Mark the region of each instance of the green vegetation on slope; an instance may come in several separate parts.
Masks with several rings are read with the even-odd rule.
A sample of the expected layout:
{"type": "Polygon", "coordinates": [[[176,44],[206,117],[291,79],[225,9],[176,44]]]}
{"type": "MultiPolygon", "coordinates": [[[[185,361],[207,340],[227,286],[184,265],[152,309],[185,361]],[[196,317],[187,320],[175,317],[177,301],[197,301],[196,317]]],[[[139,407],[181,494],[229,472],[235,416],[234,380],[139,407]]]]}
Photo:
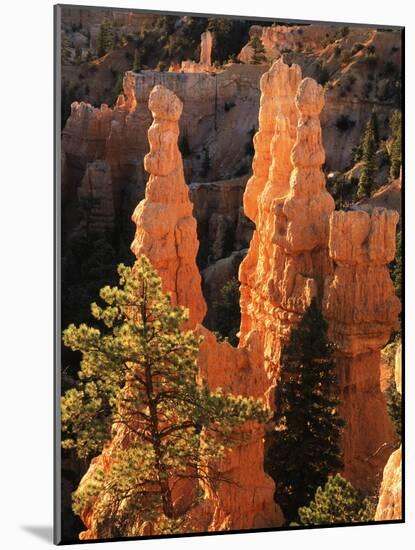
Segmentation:
{"type": "Polygon", "coordinates": [[[314,298],[298,326],[291,331],[290,340],[282,351],[280,381],[276,389],[275,400],[276,411],[274,417],[276,427],[271,439],[266,465],[276,484],[276,500],[280,505],[288,522],[293,521],[296,517],[298,508],[307,504],[313,497],[318,487],[323,485],[329,475],[341,467],[340,435],[345,422],[340,418],[337,408],[339,403],[337,381],[335,370],[334,348],[327,338],[327,324],[314,298]]]}
{"type": "Polygon", "coordinates": [[[344,523],[367,522],[374,519],[375,509],[375,505],[373,501],[366,498],[360,493],[346,480],[340,474],[333,476],[329,476],[328,480],[324,486],[317,489],[315,496],[308,506],[299,508],[298,514],[300,525],[327,525],[339,523],[344,523]]]}

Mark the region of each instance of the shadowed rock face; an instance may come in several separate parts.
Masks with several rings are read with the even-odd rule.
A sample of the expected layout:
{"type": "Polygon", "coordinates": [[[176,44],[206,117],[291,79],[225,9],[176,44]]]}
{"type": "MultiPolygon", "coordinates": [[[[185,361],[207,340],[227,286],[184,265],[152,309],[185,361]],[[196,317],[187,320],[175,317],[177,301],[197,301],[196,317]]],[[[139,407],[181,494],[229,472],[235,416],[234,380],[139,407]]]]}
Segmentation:
{"type": "MultiPolygon", "coordinates": [[[[273,407],[273,388],[278,384],[280,350],[315,295],[318,299],[329,323],[330,336],[338,347],[338,366],[343,416],[348,424],[342,441],[346,476],[358,488],[373,488],[378,482],[394,437],[380,389],[379,374],[379,354],[396,322],[399,307],[386,267],[393,257],[397,213],[374,208],[370,215],[364,212],[334,212],[334,202],[326,190],[321,167],[325,159],[319,117],[324,104],[323,88],[310,78],[302,80],[299,67],[285,65],[281,59],[263,76],[259,131],[254,140],[256,150],[252,176],[247,185],[244,199],[245,211],[257,226],[247,256],[240,267],[242,324],[239,349],[217,341],[213,334],[200,325],[206,311],[196,259],[198,247],[195,222],[183,174],[182,159],[177,144],[182,103],[172,91],[157,84],[149,95],[149,107],[154,117],[148,133],[150,152],[145,158],[145,168],[150,174],[145,198],[136,208],[133,219],[137,227],[132,249],[136,255],[146,254],[162,278],[164,289],[172,294],[173,302],[190,308],[189,326],[203,337],[198,360],[200,375],[212,390],[219,387],[232,394],[260,397],[273,407]]],[[[274,483],[264,472],[264,427],[250,422],[242,430],[249,437],[239,446],[231,450],[219,466],[220,471],[234,483],[202,486],[206,499],[188,512],[183,530],[209,531],[280,526],[284,519],[273,499],[274,483]]],[[[96,503],[92,501],[81,516],[88,529],[81,538],[99,537],[94,517],[96,503]]],[[[111,450],[122,444],[122,434],[117,432],[104,453],[92,463],[82,483],[91,475],[96,465],[111,460],[111,450]]],[[[135,521],[127,535],[143,534],[139,522],[135,521]]],[[[105,494],[98,504],[105,509],[105,494]]]]}
{"type": "Polygon", "coordinates": [[[88,164],[82,183],[78,191],[78,195],[82,205],[83,205],[84,217],[82,224],[90,226],[87,229],[92,233],[103,235],[107,231],[111,231],[114,226],[114,202],[111,173],[109,166],[105,161],[96,161],[88,164]]]}

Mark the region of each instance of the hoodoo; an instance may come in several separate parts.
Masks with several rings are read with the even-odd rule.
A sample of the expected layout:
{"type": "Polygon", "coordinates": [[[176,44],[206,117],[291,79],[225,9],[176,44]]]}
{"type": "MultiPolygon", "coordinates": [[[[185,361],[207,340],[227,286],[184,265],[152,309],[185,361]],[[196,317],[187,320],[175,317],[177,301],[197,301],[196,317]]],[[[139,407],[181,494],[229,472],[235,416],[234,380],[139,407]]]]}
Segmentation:
{"type": "Polygon", "coordinates": [[[148,257],[162,279],[164,291],[171,294],[173,306],[178,304],[189,308],[189,326],[193,327],[202,322],[206,312],[206,306],[201,289],[201,278],[195,262],[199,243],[197,239],[196,222],[192,214],[192,204],[189,198],[189,191],[184,179],[182,158],[178,146],[179,127],[178,122],[184,106],[174,93],[160,85],[154,87],[149,98],[149,108],[153,115],[153,123],[148,132],[150,151],[144,159],[145,169],[151,174],[146,187],[145,199],[137,206],[132,218],[137,227],[135,236],[131,249],[138,258],[142,253],[148,257]]]}
{"type": "Polygon", "coordinates": [[[338,348],[337,362],[341,392],[342,414],[346,421],[343,444],[345,475],[358,488],[372,490],[376,488],[381,480],[382,470],[393,447],[395,439],[394,431],[387,413],[386,404],[380,388],[380,350],[387,343],[391,333],[395,327],[400,309],[400,302],[396,294],[386,265],[395,257],[395,235],[398,213],[375,207],[371,215],[363,211],[349,212],[333,212],[330,222],[330,254],[335,266],[334,273],[326,279],[323,308],[329,324],[329,336],[338,348]]]}

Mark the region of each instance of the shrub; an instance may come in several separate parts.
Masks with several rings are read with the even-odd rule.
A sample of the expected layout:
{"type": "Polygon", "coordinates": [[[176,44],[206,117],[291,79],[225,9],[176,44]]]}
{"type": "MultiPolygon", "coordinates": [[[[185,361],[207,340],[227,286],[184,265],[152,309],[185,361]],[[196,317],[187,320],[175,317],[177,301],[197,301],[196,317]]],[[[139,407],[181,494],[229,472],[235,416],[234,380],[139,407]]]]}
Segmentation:
{"type": "Polygon", "coordinates": [[[319,65],[317,69],[317,72],[316,79],[319,84],[323,86],[329,81],[330,75],[330,74],[327,68],[321,65],[319,65]]]}
{"type": "Polygon", "coordinates": [[[299,523],[303,525],[324,525],[340,523],[368,522],[374,519],[375,510],[375,506],[373,502],[366,498],[360,493],[346,480],[341,475],[337,474],[334,476],[329,476],[328,480],[323,488],[319,487],[316,492],[314,498],[307,507],[300,508],[298,512],[299,518],[299,523]]]}
{"type": "Polygon", "coordinates": [[[241,317],[240,308],[240,298],[239,281],[234,277],[222,287],[219,293],[219,300],[214,302],[213,306],[215,314],[217,328],[221,337],[229,342],[232,346],[237,346],[239,341],[237,334],[239,330],[241,317]]]}

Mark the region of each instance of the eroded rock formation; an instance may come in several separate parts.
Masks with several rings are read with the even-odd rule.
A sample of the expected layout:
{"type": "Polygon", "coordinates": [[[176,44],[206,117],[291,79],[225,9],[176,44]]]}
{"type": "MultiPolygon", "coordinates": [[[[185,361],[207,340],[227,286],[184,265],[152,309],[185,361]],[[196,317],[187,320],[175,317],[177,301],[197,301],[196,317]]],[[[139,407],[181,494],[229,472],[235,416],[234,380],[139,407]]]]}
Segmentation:
{"type": "MultiPolygon", "coordinates": [[[[201,293],[200,276],[195,263],[197,251],[196,222],[192,215],[192,206],[188,197],[188,189],[184,181],[181,155],[177,146],[178,120],[182,111],[182,104],[172,91],[157,85],[150,94],[149,103],[154,119],[149,131],[150,152],[145,158],[145,167],[150,173],[145,199],[139,204],[132,217],[138,228],[131,249],[138,256],[144,252],[162,278],[164,290],[170,292],[174,302],[189,308],[190,314],[189,327],[193,327],[203,337],[198,360],[201,377],[213,391],[219,387],[234,394],[263,398],[270,383],[261,366],[262,352],[260,340],[253,334],[243,349],[235,349],[227,343],[220,343],[212,333],[196,323],[202,322],[206,307],[201,293]]],[[[282,513],[273,499],[274,483],[264,471],[264,427],[252,421],[241,430],[241,444],[230,451],[217,468],[228,481],[201,485],[206,498],[187,513],[183,531],[214,531],[228,529],[275,527],[283,523],[282,513]]],[[[115,512],[105,503],[105,495],[85,508],[81,517],[88,529],[80,535],[84,539],[100,537],[100,528],[96,520],[95,507],[104,508],[109,516],[115,512]]],[[[112,441],[94,461],[80,484],[85,484],[99,465],[108,468],[113,451],[124,444],[122,428],[116,428],[112,441]]],[[[128,535],[152,533],[151,527],[142,525],[137,520],[128,529],[128,535]]],[[[177,501],[184,502],[194,488],[190,486],[174,495],[177,501]]]]}
{"type": "MultiPolygon", "coordinates": [[[[380,490],[379,499],[376,511],[375,520],[379,521],[388,520],[398,520],[403,519],[402,512],[403,504],[402,500],[403,496],[402,487],[402,445],[399,449],[395,450],[389,458],[383,473],[383,478],[380,490]]],[[[399,393],[402,393],[402,346],[399,344],[396,351],[395,360],[395,378],[396,388],[399,393]]]]}
{"type": "Polygon", "coordinates": [[[211,56],[213,41],[212,33],[209,31],[205,31],[201,36],[201,43],[200,60],[200,64],[208,66],[211,66],[211,56]]]}
{"type": "Polygon", "coordinates": [[[145,199],[137,206],[132,218],[137,227],[136,233],[131,249],[138,258],[142,253],[148,257],[162,279],[164,291],[171,294],[173,306],[178,304],[189,308],[189,326],[193,327],[202,322],[206,312],[206,305],[201,292],[201,278],[195,261],[198,248],[196,221],[192,214],[192,205],[189,199],[188,188],[184,179],[182,158],[178,146],[179,127],[178,123],[183,107],[182,103],[173,92],[161,86],[154,86],[149,98],[149,108],[153,115],[153,123],[148,132],[150,151],[144,159],[145,169],[151,174],[146,187],[145,199]]]}
{"type": "MultiPolygon", "coordinates": [[[[311,78],[292,80],[296,65],[289,67],[278,61],[269,72],[276,75],[273,90],[277,104],[274,135],[270,142],[270,130],[261,124],[255,142],[254,175],[248,183],[244,197],[245,210],[257,226],[248,253],[240,268],[242,321],[240,334],[242,347],[246,338],[254,331],[259,332],[264,348],[264,366],[269,377],[277,385],[280,352],[291,331],[301,318],[313,297],[317,297],[329,322],[329,335],[338,347],[338,367],[342,401],[342,413],[347,423],[343,438],[344,474],[358,488],[375,490],[394,441],[394,432],[388,417],[379,382],[380,351],[395,326],[400,307],[386,265],[394,258],[397,212],[374,208],[371,215],[364,212],[334,212],[334,201],[325,188],[325,179],[321,168],[325,158],[319,119],[324,103],[323,89],[311,78]],[[364,428],[371,424],[370,435],[364,428]],[[295,112],[294,95],[298,118],[295,112]]],[[[261,105],[263,110],[267,91],[264,87],[261,105]]]]}
{"type": "Polygon", "coordinates": [[[342,396],[342,413],[347,422],[344,432],[344,460],[345,474],[354,485],[362,489],[373,490],[379,484],[382,470],[395,442],[394,430],[387,413],[385,400],[380,388],[380,352],[389,339],[391,331],[395,328],[400,307],[387,267],[395,255],[395,231],[399,216],[396,212],[375,208],[371,215],[362,211],[333,213],[330,222],[330,254],[335,266],[334,273],[326,279],[323,309],[329,324],[329,335],[339,348],[337,360],[342,396]]]}
{"type": "Polygon", "coordinates": [[[78,194],[83,212],[83,219],[82,224],[87,227],[88,232],[104,235],[106,231],[111,231],[114,226],[114,201],[112,184],[111,171],[109,167],[105,161],[97,161],[88,164],[81,186],[78,190],[78,194]]]}
{"type": "MultiPolygon", "coordinates": [[[[256,228],[247,257],[240,266],[241,296],[241,346],[252,331],[258,331],[264,344],[264,364],[269,377],[275,381],[278,376],[280,351],[292,327],[298,322],[313,297],[322,292],[322,282],[330,267],[327,260],[328,226],[329,215],[334,208],[334,201],[326,190],[324,177],[321,167],[324,161],[319,115],[324,103],[322,87],[308,77],[300,83],[301,75],[299,67],[294,65],[290,67],[279,60],[271,68],[268,78],[273,75],[271,103],[277,104],[275,123],[271,138],[270,130],[262,133],[261,117],[268,121],[267,113],[260,113],[260,129],[255,140],[256,150],[254,165],[254,174],[247,186],[244,198],[245,209],[256,224],[256,228]]],[[[264,87],[265,97],[268,90],[264,87]]]]}

